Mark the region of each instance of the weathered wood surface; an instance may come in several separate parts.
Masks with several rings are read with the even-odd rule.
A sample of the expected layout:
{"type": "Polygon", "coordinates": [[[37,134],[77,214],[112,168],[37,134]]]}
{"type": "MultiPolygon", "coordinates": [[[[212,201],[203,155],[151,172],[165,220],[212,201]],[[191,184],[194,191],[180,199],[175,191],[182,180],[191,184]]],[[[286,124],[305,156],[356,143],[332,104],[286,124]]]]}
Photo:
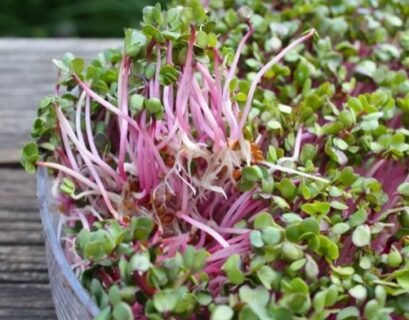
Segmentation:
{"type": "Polygon", "coordinates": [[[51,60],[61,58],[66,51],[89,60],[106,48],[121,46],[121,41],[113,39],[96,40],[92,39],[83,40],[71,39],[0,39],[0,116],[0,163],[13,163],[19,159],[19,150],[26,140],[35,114],[35,107],[43,96],[53,94],[54,84],[57,78],[57,70],[51,60]]]}
{"type": "Polygon", "coordinates": [[[33,40],[27,39],[0,39],[0,184],[0,319],[56,319],[48,284],[48,279],[41,225],[36,196],[35,177],[26,174],[18,165],[20,148],[28,139],[31,125],[39,101],[44,95],[52,94],[57,72],[50,59],[61,57],[63,53],[68,51],[89,60],[105,48],[121,46],[120,40],[92,40],[62,39],[33,40]]]}
{"type": "Polygon", "coordinates": [[[2,168],[0,172],[0,291],[0,319],[56,319],[49,291],[47,269],[43,244],[42,229],[37,206],[37,201],[35,195],[35,177],[27,175],[22,169],[6,169],[2,168]]]}

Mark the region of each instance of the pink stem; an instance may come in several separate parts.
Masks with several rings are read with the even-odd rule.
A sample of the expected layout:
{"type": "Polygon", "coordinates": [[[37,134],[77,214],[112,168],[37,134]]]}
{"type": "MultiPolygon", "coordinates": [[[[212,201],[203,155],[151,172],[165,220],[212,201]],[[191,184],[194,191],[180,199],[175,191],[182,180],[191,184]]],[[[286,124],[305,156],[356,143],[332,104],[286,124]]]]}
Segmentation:
{"type": "Polygon", "coordinates": [[[190,84],[193,77],[192,71],[193,51],[193,47],[195,39],[195,30],[192,25],[191,32],[188,47],[186,60],[183,73],[181,79],[179,86],[179,90],[177,91],[176,104],[176,114],[181,127],[184,130],[188,132],[189,126],[185,118],[184,114],[186,110],[187,100],[190,93],[190,84]]]}
{"type": "Polygon", "coordinates": [[[366,176],[369,177],[373,177],[380,168],[385,164],[386,164],[387,160],[386,159],[382,159],[378,161],[377,161],[371,168],[368,172],[366,176]]]}
{"type": "Polygon", "coordinates": [[[86,98],[85,109],[85,122],[87,138],[92,154],[101,159],[101,158],[94,142],[94,137],[92,132],[91,119],[91,115],[90,108],[91,110],[90,103],[90,98],[87,94],[86,98]]]}
{"type": "Polygon", "coordinates": [[[250,23],[248,24],[249,28],[249,29],[245,36],[242,38],[236,51],[236,53],[233,62],[230,67],[228,75],[225,81],[225,83],[223,91],[223,101],[226,101],[228,98],[230,88],[229,87],[232,80],[234,76],[241,54],[246,43],[250,36],[253,34],[254,30],[251,24],[250,23]]]}
{"type": "Polygon", "coordinates": [[[179,212],[178,216],[193,226],[205,232],[211,236],[224,248],[230,247],[227,241],[218,233],[210,227],[204,224],[193,219],[187,215],[183,213],[179,212]]]}
{"type": "Polygon", "coordinates": [[[70,147],[70,144],[66,132],[60,128],[61,137],[62,139],[65,152],[66,153],[70,164],[72,169],[75,171],[80,172],[79,167],[76,160],[70,147]]]}
{"type": "Polygon", "coordinates": [[[108,209],[117,220],[119,217],[118,213],[113,207],[106,190],[94,166],[89,158],[83,145],[81,145],[75,136],[69,124],[59,107],[57,107],[57,115],[60,122],[61,127],[65,130],[70,138],[74,143],[81,154],[83,159],[95,180],[103,199],[106,204],[108,209]]]}
{"type": "Polygon", "coordinates": [[[214,49],[214,69],[216,88],[216,93],[217,91],[216,97],[215,110],[216,116],[215,114],[218,123],[220,127],[223,125],[222,119],[221,114],[222,116],[222,93],[221,74],[219,64],[219,59],[220,59],[218,51],[215,47],[214,49]]]}
{"type": "Polygon", "coordinates": [[[219,224],[222,226],[226,226],[228,222],[239,207],[241,206],[251,198],[253,194],[250,190],[249,192],[244,192],[235,202],[230,208],[227,212],[223,218],[221,223],[219,224]]]}
{"type": "Polygon", "coordinates": [[[195,98],[202,110],[206,119],[213,130],[214,132],[214,137],[215,145],[217,148],[221,148],[224,144],[225,137],[224,136],[223,132],[221,132],[220,128],[217,122],[205,101],[200,90],[197,80],[193,79],[193,93],[195,98]]]}
{"type": "MultiPolygon", "coordinates": [[[[124,55],[122,59],[120,70],[118,78],[118,101],[119,107],[122,113],[128,115],[128,80],[130,64],[130,59],[124,55]]],[[[126,181],[127,177],[124,166],[126,149],[127,142],[128,124],[127,120],[122,118],[120,121],[120,143],[118,161],[118,170],[122,181],[126,181]]]]}
{"type": "Polygon", "coordinates": [[[138,123],[128,115],[123,113],[117,108],[110,103],[99,96],[75,75],[74,77],[83,90],[87,92],[88,95],[94,100],[110,111],[114,114],[127,120],[129,124],[139,132],[140,132],[152,150],[159,165],[163,172],[166,173],[169,171],[162,159],[159,152],[156,148],[151,138],[149,137],[144,129],[139,127],[138,123]]]}
{"type": "Polygon", "coordinates": [[[254,78],[251,84],[242,116],[240,120],[239,125],[236,132],[232,133],[231,137],[233,141],[237,141],[242,135],[242,131],[250,111],[254,95],[258,84],[266,72],[271,69],[272,66],[278,62],[289,52],[297,46],[305,41],[314,35],[315,30],[313,29],[305,35],[296,40],[289,45],[285,48],[259,71],[254,78]]]}
{"type": "Polygon", "coordinates": [[[80,173],[69,168],[56,163],[46,162],[42,162],[40,161],[36,163],[37,166],[51,168],[49,169],[54,169],[62,172],[72,177],[90,188],[95,190],[98,191],[99,189],[97,185],[89,179],[85,177],[81,174],[80,173]]]}
{"type": "Polygon", "coordinates": [[[80,113],[79,115],[80,110],[77,110],[76,114],[77,118],[77,129],[79,133],[79,140],[76,136],[68,121],[65,117],[60,108],[61,107],[57,107],[57,116],[60,123],[61,129],[65,131],[65,132],[77,148],[85,162],[92,160],[94,162],[99,165],[101,169],[113,178],[115,182],[120,183],[118,179],[116,174],[110,166],[100,159],[96,157],[90,152],[86,149],[85,144],[82,133],[81,128],[78,127],[80,120],[80,113]]]}
{"type": "Polygon", "coordinates": [[[161,66],[161,54],[160,45],[158,42],[156,46],[157,55],[156,70],[155,74],[154,93],[154,97],[159,99],[160,97],[160,81],[159,81],[161,66]]]}

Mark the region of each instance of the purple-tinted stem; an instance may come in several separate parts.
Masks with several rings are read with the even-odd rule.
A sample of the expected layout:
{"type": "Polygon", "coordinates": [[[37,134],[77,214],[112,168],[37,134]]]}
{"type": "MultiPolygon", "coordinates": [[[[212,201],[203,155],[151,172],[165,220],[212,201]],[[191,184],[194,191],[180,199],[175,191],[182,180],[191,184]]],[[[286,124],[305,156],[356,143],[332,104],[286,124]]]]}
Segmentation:
{"type": "Polygon", "coordinates": [[[258,84],[266,72],[271,69],[272,66],[278,62],[289,52],[302,43],[310,38],[314,35],[315,31],[313,28],[310,32],[294,41],[285,48],[265,65],[263,67],[256,75],[253,80],[251,84],[242,116],[240,120],[238,128],[236,132],[232,133],[231,138],[234,142],[240,139],[243,133],[242,131],[250,111],[254,95],[258,84]]]}
{"type": "MultiPolygon", "coordinates": [[[[120,70],[118,78],[118,101],[119,107],[122,113],[128,115],[128,80],[130,68],[130,59],[124,55],[122,59],[120,70]]],[[[124,119],[120,119],[120,143],[118,161],[118,170],[122,181],[126,181],[127,177],[124,166],[126,149],[127,145],[128,126],[128,122],[124,119]]]]}
{"type": "Polygon", "coordinates": [[[195,227],[205,232],[215,239],[221,246],[225,248],[229,247],[229,245],[227,241],[218,233],[215,230],[208,226],[198,221],[193,219],[187,215],[183,213],[179,213],[178,216],[185,221],[195,227]]]}

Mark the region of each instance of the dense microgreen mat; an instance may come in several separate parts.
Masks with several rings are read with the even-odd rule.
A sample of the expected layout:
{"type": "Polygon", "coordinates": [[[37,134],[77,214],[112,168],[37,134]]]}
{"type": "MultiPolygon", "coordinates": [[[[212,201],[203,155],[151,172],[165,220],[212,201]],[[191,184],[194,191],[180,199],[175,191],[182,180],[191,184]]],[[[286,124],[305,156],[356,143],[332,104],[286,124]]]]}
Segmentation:
{"type": "Polygon", "coordinates": [[[409,64],[408,1],[347,1],[273,1],[251,0],[207,1],[187,0],[172,4],[166,12],[159,5],[145,8],[141,29],[126,29],[123,48],[106,50],[87,66],[82,59],[69,54],[54,62],[60,70],[55,95],[42,99],[32,131],[33,141],[23,149],[22,163],[30,173],[40,166],[49,168],[56,176],[53,191],[65,220],[63,245],[69,262],[100,308],[98,319],[203,319],[219,320],[243,319],[409,319],[409,84],[407,69],[409,64]]]}

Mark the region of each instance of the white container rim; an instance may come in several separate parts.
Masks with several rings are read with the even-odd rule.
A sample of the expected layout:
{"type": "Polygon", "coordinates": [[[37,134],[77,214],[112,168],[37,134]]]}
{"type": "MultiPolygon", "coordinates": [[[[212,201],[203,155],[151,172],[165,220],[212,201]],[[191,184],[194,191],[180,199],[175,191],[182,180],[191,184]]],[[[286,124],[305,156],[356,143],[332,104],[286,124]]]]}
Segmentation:
{"type": "Polygon", "coordinates": [[[49,206],[51,196],[47,168],[38,168],[37,177],[37,194],[39,203],[40,213],[44,231],[44,235],[49,245],[51,252],[55,259],[65,278],[65,279],[75,295],[78,299],[86,308],[93,317],[97,316],[100,312],[99,308],[74,273],[65,256],[59,239],[53,227],[51,219],[51,214],[49,206]]]}

